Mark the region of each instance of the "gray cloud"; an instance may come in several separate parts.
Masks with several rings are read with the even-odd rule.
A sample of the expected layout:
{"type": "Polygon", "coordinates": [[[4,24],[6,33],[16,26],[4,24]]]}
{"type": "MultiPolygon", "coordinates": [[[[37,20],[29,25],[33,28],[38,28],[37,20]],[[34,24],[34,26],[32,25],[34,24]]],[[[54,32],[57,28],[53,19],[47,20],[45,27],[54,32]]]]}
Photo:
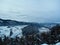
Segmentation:
{"type": "Polygon", "coordinates": [[[59,18],[60,20],[60,12],[59,14],[60,8],[59,9],[60,5],[59,7],[60,2],[59,4],[60,0],[0,0],[0,18],[9,19],[11,19],[21,21],[25,21],[30,22],[28,21],[33,22],[60,22],[59,18]]]}

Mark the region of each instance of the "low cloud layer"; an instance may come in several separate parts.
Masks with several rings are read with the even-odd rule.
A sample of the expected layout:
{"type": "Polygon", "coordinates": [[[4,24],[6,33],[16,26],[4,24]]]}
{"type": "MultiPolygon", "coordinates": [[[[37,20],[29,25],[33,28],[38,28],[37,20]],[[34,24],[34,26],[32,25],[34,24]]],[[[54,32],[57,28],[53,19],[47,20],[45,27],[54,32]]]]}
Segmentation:
{"type": "Polygon", "coordinates": [[[59,4],[60,0],[0,0],[0,18],[7,19],[9,19],[21,21],[32,22],[40,22],[38,23],[43,22],[43,23],[46,22],[60,22],[59,18],[60,20],[60,12],[59,14],[60,10],[59,6],[60,7],[59,5],[60,3],[59,4]]]}

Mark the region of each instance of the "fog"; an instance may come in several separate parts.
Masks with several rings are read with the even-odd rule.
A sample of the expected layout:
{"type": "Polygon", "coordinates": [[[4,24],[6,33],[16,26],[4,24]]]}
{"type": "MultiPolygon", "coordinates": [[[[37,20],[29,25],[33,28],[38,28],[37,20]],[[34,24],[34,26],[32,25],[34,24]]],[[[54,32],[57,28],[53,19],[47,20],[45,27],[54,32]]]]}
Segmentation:
{"type": "Polygon", "coordinates": [[[0,0],[0,18],[5,19],[10,19],[19,21],[32,22],[37,22],[41,23],[42,21],[42,23],[49,22],[60,22],[60,19],[59,21],[60,17],[60,12],[59,14],[60,10],[60,4],[59,6],[60,2],[59,4],[60,0],[0,0]]]}

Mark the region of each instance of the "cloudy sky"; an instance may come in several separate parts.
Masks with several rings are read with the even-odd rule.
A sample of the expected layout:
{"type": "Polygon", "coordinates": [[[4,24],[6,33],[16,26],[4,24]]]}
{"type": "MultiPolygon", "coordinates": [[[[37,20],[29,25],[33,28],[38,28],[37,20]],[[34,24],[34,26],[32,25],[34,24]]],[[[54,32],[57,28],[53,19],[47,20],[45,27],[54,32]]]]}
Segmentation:
{"type": "Polygon", "coordinates": [[[59,18],[60,20],[60,0],[0,0],[0,18],[5,19],[9,19],[21,21],[32,22],[40,22],[38,23],[44,22],[42,23],[47,22],[60,22],[59,18]]]}

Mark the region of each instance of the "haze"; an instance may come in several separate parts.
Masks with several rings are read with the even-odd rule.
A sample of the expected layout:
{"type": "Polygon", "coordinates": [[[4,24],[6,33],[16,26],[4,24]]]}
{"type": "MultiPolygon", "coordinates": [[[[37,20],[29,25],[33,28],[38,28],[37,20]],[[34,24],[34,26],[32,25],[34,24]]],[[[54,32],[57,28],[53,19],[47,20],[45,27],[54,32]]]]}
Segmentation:
{"type": "Polygon", "coordinates": [[[4,19],[8,19],[20,21],[29,22],[36,22],[40,23],[51,22],[60,22],[59,18],[60,20],[60,0],[0,0],[0,18],[4,19]]]}

